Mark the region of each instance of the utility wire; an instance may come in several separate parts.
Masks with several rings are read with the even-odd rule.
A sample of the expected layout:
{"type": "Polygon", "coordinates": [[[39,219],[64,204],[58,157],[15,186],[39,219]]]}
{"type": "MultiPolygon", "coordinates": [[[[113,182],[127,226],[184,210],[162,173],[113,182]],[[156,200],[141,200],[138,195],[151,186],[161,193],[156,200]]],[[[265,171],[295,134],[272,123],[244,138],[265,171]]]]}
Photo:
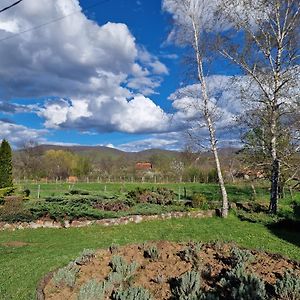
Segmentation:
{"type": "Polygon", "coordinates": [[[15,6],[24,0],[20,0],[16,2],[0,10],[0,14],[1,13],[15,6]]]}
{"type": "MultiPolygon", "coordinates": [[[[9,36],[2,39],[0,39],[0,43],[1,42],[11,39],[20,35],[26,33],[39,29],[46,26],[60,21],[71,16],[86,10],[100,5],[110,1],[111,0],[102,0],[102,1],[86,7],[85,8],[84,10],[76,10],[71,13],[67,15],[64,15],[60,17],[49,21],[36,26],[19,32],[15,34],[9,36]]],[[[24,0],[19,0],[19,2],[22,1],[24,0]]]]}

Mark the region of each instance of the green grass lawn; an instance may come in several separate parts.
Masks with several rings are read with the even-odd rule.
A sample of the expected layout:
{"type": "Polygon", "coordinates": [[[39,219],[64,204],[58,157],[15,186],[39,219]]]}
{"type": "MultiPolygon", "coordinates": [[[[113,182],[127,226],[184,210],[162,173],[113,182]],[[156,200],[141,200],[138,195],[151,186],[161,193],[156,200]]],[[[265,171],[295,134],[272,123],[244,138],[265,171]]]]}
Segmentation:
{"type": "Polygon", "coordinates": [[[298,233],[284,232],[272,233],[264,225],[238,221],[237,217],[231,216],[225,220],[217,218],[203,219],[181,219],[162,221],[155,221],[116,227],[107,227],[95,226],[83,228],[61,229],[43,229],[8,232],[10,231],[0,232],[0,299],[7,299],[30,300],[35,299],[35,288],[40,278],[48,272],[64,265],[76,257],[85,247],[94,249],[107,247],[113,243],[121,244],[134,243],[152,240],[164,240],[181,241],[194,240],[209,241],[213,240],[228,241],[235,241],[241,246],[260,249],[276,253],[280,253],[291,258],[300,260],[300,238],[298,233]],[[29,243],[22,247],[8,247],[3,244],[12,241],[19,241],[29,243]],[[286,239],[278,238],[281,236],[286,239]]]}

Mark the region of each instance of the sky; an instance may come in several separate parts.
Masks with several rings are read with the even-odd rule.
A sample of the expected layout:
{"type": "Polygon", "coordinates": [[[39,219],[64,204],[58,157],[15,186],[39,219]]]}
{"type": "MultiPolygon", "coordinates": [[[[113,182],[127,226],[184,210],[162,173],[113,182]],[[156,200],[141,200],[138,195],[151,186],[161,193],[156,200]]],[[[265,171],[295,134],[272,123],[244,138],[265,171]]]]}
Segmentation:
{"type": "MultiPolygon", "coordinates": [[[[184,49],[171,41],[172,25],[172,7],[168,6],[168,0],[120,0],[24,0],[20,4],[0,14],[0,139],[7,138],[14,147],[20,147],[30,140],[42,144],[81,145],[100,145],[117,148],[126,151],[139,151],[151,148],[181,150],[186,144],[185,133],[191,121],[197,117],[197,113],[192,109],[187,109],[186,103],[191,99],[177,96],[184,89],[197,89],[194,85],[186,82],[183,57],[184,49]]],[[[219,60],[212,67],[207,81],[212,96],[221,94],[220,108],[223,116],[218,122],[220,139],[227,145],[234,145],[237,141],[237,132],[232,129],[234,115],[240,108],[233,94],[226,89],[231,75],[236,72],[224,62],[219,60]]],[[[15,1],[5,0],[0,3],[4,7],[15,1]]],[[[200,131],[205,139],[206,133],[203,127],[200,131]]]]}

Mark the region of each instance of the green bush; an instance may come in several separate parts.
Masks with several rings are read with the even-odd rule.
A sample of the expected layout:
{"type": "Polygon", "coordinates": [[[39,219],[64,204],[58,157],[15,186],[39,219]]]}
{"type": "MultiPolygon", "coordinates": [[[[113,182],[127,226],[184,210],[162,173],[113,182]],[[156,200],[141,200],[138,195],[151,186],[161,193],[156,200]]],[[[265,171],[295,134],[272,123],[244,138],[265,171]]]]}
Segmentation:
{"type": "Polygon", "coordinates": [[[205,196],[205,195],[198,193],[194,193],[192,197],[191,203],[193,208],[199,208],[203,209],[208,207],[208,202],[206,197],[205,196]]]}
{"type": "Polygon", "coordinates": [[[192,271],[188,271],[190,272],[186,272],[183,276],[179,278],[175,281],[173,286],[171,286],[172,296],[173,294],[174,299],[179,300],[196,300],[201,299],[202,292],[200,283],[201,283],[200,279],[200,275],[198,272],[192,271]]]}
{"type": "Polygon", "coordinates": [[[146,203],[162,205],[172,205],[174,201],[175,197],[175,193],[172,190],[165,188],[160,187],[156,189],[142,189],[138,188],[135,190],[131,191],[127,193],[127,199],[133,200],[134,202],[139,203],[146,203]]]}
{"type": "Polygon", "coordinates": [[[0,205],[4,203],[4,198],[8,196],[12,196],[13,195],[15,191],[15,187],[8,187],[4,188],[0,188],[0,205]]]}
{"type": "Polygon", "coordinates": [[[97,282],[94,278],[86,283],[80,288],[77,300],[103,300],[105,295],[105,292],[108,287],[106,282],[97,282]]]}
{"type": "Polygon", "coordinates": [[[238,247],[233,247],[231,250],[231,254],[230,259],[233,266],[234,267],[235,267],[239,265],[243,265],[248,262],[253,262],[255,258],[249,250],[245,250],[237,248],[238,247]]]}
{"type": "Polygon", "coordinates": [[[275,292],[277,296],[279,299],[288,300],[296,300],[300,299],[300,276],[291,270],[287,270],[284,274],[282,278],[277,280],[275,286],[275,292]]]}
{"type": "Polygon", "coordinates": [[[84,249],[80,255],[80,256],[76,258],[74,262],[78,265],[84,265],[91,261],[95,256],[95,251],[93,250],[88,249],[84,249]]]}
{"type": "Polygon", "coordinates": [[[34,220],[34,216],[24,207],[23,198],[19,196],[7,196],[5,199],[4,205],[3,206],[0,210],[0,220],[3,221],[11,223],[16,222],[29,222],[33,220],[34,220]]]}
{"type": "Polygon", "coordinates": [[[118,256],[113,256],[110,265],[112,269],[112,272],[109,277],[109,280],[113,282],[118,280],[115,279],[119,279],[122,281],[127,281],[131,279],[135,272],[138,266],[139,265],[135,262],[128,264],[122,257],[118,256]]]}
{"type": "Polygon", "coordinates": [[[53,281],[56,286],[59,287],[62,285],[66,285],[72,288],[75,286],[76,278],[79,271],[79,269],[74,263],[70,263],[69,265],[65,267],[58,270],[53,276],[53,281]]]}
{"type": "Polygon", "coordinates": [[[152,298],[150,293],[148,290],[141,288],[131,287],[126,290],[116,291],[113,292],[112,297],[113,300],[152,300],[152,298]]]}
{"type": "Polygon", "coordinates": [[[244,266],[239,263],[236,267],[231,270],[226,272],[226,273],[220,282],[222,289],[222,291],[225,295],[225,299],[238,300],[266,300],[266,294],[265,285],[263,281],[254,274],[248,274],[245,270],[244,266]]]}

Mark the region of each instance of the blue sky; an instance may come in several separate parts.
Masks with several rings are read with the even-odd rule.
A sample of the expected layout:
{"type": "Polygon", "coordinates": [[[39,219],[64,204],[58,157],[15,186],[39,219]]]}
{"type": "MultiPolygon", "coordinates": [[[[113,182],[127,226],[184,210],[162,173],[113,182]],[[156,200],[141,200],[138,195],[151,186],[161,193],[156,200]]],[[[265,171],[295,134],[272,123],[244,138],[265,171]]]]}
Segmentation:
{"type": "MultiPolygon", "coordinates": [[[[0,138],[8,138],[16,148],[29,140],[34,140],[39,143],[97,145],[106,145],[129,151],[137,151],[149,148],[179,149],[185,146],[182,137],[189,121],[182,111],[168,97],[186,83],[183,75],[182,54],[185,50],[166,41],[172,29],[171,16],[162,10],[161,0],[110,0],[106,1],[96,0],[25,0],[19,5],[0,16],[0,55],[5,55],[6,59],[0,66],[0,138]],[[36,27],[41,27],[22,34],[24,30],[36,27]],[[69,16],[61,20],[54,21],[64,16],[69,16]],[[39,26],[48,22],[52,24],[39,26]]],[[[212,88],[224,77],[237,73],[222,60],[217,60],[210,71],[210,75],[219,74],[211,84],[212,88]]],[[[12,0],[5,0],[3,5],[12,3],[12,0]]],[[[229,141],[233,138],[227,135],[229,141]]]]}

